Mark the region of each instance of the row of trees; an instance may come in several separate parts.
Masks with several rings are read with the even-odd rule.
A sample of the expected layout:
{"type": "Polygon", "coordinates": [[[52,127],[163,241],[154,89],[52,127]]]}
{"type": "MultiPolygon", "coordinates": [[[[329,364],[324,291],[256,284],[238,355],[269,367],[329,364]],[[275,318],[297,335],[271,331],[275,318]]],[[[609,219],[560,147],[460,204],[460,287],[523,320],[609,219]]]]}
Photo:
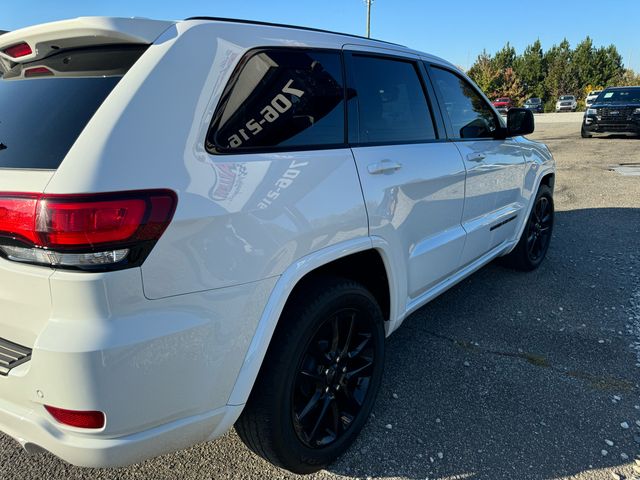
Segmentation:
{"type": "Polygon", "coordinates": [[[493,56],[483,50],[467,73],[490,98],[509,97],[520,106],[529,97],[541,97],[545,103],[545,111],[554,111],[556,99],[561,95],[575,95],[581,103],[589,92],[610,86],[633,85],[640,85],[640,74],[623,66],[622,57],[614,45],[596,48],[591,38],[587,37],[573,49],[566,39],[544,52],[539,39],[527,47],[520,56],[509,42],[493,56]]]}

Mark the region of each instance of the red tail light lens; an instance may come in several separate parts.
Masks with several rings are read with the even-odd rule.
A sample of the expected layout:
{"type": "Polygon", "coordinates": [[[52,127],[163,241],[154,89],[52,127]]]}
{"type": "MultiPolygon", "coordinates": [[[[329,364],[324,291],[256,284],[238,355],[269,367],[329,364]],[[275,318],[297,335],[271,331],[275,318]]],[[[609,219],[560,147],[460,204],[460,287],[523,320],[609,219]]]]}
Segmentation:
{"type": "Polygon", "coordinates": [[[34,222],[38,200],[38,196],[13,196],[0,197],[0,235],[5,235],[20,238],[32,243],[37,243],[38,241],[34,227],[34,222]]]}
{"type": "Polygon", "coordinates": [[[175,210],[177,198],[174,192],[167,190],[152,190],[86,195],[6,194],[0,194],[0,253],[12,260],[61,266],[92,266],[121,262],[128,256],[128,266],[141,263],[169,224],[175,210]]]}
{"type": "Polygon", "coordinates": [[[24,72],[24,76],[27,78],[47,76],[51,76],[55,74],[52,71],[45,67],[31,67],[33,68],[26,69],[24,72]]]}
{"type": "Polygon", "coordinates": [[[53,198],[40,201],[37,220],[37,228],[45,245],[54,249],[58,247],[67,248],[77,246],[125,242],[132,238],[144,222],[147,205],[146,199],[132,199],[76,202],[53,198]]]}
{"type": "Polygon", "coordinates": [[[33,54],[30,45],[25,42],[20,43],[4,49],[4,53],[13,58],[18,58],[33,54]]]}
{"type": "Polygon", "coordinates": [[[50,415],[57,421],[62,424],[74,427],[88,429],[102,429],[105,425],[105,416],[103,412],[97,411],[78,411],[62,409],[45,405],[45,408],[50,415]]]}

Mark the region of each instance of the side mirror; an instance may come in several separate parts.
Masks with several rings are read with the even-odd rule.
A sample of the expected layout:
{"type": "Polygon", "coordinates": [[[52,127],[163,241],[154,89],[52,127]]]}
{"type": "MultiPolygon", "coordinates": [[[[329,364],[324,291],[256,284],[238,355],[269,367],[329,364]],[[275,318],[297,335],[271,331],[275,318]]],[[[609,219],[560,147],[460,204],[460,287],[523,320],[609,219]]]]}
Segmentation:
{"type": "Polygon", "coordinates": [[[523,108],[511,108],[507,113],[507,137],[526,135],[534,132],[535,127],[534,116],[531,110],[523,108]]]}

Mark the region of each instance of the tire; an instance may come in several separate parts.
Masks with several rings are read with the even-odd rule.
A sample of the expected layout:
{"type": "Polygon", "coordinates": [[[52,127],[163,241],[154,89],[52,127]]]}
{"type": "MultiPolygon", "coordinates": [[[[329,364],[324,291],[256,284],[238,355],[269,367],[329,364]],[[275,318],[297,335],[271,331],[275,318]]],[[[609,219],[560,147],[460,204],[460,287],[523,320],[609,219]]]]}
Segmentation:
{"type": "Polygon", "coordinates": [[[370,292],[357,282],[336,278],[326,278],[299,291],[283,313],[246,406],[236,425],[236,431],[249,449],[273,464],[297,474],[313,473],[328,465],[349,447],[367,421],[381,383],[383,371],[385,334],[381,309],[370,292]]]}
{"type": "Polygon", "coordinates": [[[521,271],[531,271],[537,269],[545,258],[551,239],[553,229],[554,217],[554,208],[552,192],[550,188],[545,185],[541,185],[538,191],[531,211],[521,237],[515,249],[503,258],[506,265],[521,271]]]}
{"type": "Polygon", "coordinates": [[[581,137],[584,138],[592,138],[592,134],[590,134],[584,129],[584,125],[581,129],[581,137]]]}

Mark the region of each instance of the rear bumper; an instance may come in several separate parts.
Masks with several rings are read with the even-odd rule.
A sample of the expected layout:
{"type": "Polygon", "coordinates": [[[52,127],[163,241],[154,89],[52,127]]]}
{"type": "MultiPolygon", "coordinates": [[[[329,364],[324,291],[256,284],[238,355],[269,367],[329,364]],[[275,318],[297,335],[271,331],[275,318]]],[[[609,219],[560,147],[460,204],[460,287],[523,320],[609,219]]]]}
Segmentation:
{"type": "Polygon", "coordinates": [[[74,465],[85,467],[117,467],[129,465],[142,460],[188,447],[196,443],[220,436],[231,427],[241,412],[242,406],[228,406],[209,412],[174,421],[148,430],[117,438],[102,438],[80,433],[59,431],[33,410],[18,406],[0,399],[0,429],[18,442],[30,453],[35,453],[45,450],[74,465]]]}
{"type": "Polygon", "coordinates": [[[144,296],[139,268],[104,274],[90,274],[56,271],[51,278],[52,317],[42,326],[32,345],[31,358],[0,377],[0,429],[31,450],[44,449],[75,465],[93,467],[121,466],[186,447],[222,434],[231,427],[242,409],[242,405],[228,405],[254,332],[277,278],[267,279],[249,284],[149,301],[144,296]],[[106,424],[102,430],[84,430],[59,424],[46,410],[45,405],[71,410],[105,412],[106,424]]]}

